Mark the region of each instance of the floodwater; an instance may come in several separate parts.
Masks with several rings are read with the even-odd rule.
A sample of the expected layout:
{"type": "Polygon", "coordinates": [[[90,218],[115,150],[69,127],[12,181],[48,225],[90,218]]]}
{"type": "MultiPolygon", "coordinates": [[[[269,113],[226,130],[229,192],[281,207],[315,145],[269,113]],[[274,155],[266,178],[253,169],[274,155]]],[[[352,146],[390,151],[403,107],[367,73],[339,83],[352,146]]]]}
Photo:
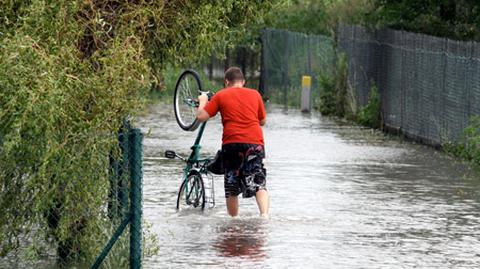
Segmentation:
{"type": "MultiPolygon", "coordinates": [[[[182,161],[163,158],[163,152],[168,148],[182,155],[188,155],[197,133],[183,131],[177,126],[171,105],[152,106],[149,112],[138,124],[146,134],[144,142],[144,219],[151,224],[150,232],[157,236],[160,247],[159,254],[144,259],[143,268],[414,268],[480,268],[480,176],[466,165],[428,147],[387,137],[380,133],[315,114],[304,115],[295,110],[285,111],[279,108],[268,107],[267,124],[264,128],[266,147],[267,186],[271,196],[270,218],[259,218],[255,199],[240,199],[240,215],[233,219],[226,214],[222,177],[214,179],[216,206],[200,212],[190,210],[177,212],[175,206],[183,165],[182,161]]],[[[208,123],[202,141],[202,154],[213,155],[221,145],[221,126],[218,117],[208,123]]]]}

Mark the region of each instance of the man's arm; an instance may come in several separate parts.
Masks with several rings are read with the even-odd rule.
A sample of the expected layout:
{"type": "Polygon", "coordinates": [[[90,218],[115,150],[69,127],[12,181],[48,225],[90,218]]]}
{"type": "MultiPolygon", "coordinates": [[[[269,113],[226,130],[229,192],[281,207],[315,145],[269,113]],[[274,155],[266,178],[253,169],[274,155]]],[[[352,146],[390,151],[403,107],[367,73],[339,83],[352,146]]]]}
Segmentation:
{"type": "Polygon", "coordinates": [[[265,118],[261,120],[260,121],[260,126],[264,126],[266,122],[266,118],[265,118]]]}
{"type": "Polygon", "coordinates": [[[208,96],[204,94],[203,94],[198,97],[199,101],[199,107],[198,107],[196,115],[198,120],[201,122],[203,122],[207,121],[210,117],[210,116],[204,109],[205,106],[208,102],[208,96]]]}

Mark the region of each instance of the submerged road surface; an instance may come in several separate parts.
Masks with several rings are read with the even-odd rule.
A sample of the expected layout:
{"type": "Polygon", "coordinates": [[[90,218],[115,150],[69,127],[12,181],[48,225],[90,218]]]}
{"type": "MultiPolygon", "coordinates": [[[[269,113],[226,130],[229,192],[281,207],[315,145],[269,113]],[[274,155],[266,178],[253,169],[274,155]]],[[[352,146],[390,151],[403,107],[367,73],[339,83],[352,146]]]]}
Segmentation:
{"type": "MultiPolygon", "coordinates": [[[[177,125],[170,105],[152,106],[150,112],[137,123],[147,135],[144,141],[144,218],[152,225],[149,231],[157,236],[160,246],[158,255],[146,258],[143,264],[144,268],[411,268],[480,268],[480,177],[464,164],[428,147],[386,137],[380,133],[327,118],[317,114],[303,115],[295,110],[286,111],[269,107],[267,114],[267,124],[264,128],[266,147],[267,186],[271,196],[270,219],[259,218],[254,198],[240,200],[240,216],[232,219],[226,214],[222,177],[215,179],[216,206],[201,213],[176,211],[175,205],[183,164],[180,160],[163,159],[163,152],[168,148],[186,156],[197,134],[181,130],[177,125]]],[[[221,145],[221,125],[218,117],[208,123],[202,142],[202,153],[212,156],[221,145]]]]}

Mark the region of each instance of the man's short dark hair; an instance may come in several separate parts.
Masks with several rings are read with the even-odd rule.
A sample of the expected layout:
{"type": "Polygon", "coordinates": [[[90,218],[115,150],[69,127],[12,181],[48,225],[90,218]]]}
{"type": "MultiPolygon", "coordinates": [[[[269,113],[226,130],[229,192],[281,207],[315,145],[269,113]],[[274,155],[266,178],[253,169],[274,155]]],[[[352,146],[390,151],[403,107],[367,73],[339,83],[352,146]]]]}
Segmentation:
{"type": "Polygon", "coordinates": [[[231,67],[226,70],[224,76],[226,81],[227,80],[230,82],[240,81],[244,80],[244,76],[240,68],[236,67],[231,67]]]}

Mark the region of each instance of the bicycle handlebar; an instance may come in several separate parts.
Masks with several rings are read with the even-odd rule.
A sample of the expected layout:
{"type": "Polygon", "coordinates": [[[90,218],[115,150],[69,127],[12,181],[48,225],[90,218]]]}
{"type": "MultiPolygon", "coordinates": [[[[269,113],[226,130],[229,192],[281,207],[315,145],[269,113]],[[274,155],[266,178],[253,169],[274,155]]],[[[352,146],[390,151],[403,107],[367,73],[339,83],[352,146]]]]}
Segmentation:
{"type": "Polygon", "coordinates": [[[206,95],[208,96],[208,100],[210,101],[214,94],[215,93],[213,93],[209,91],[200,91],[200,95],[206,95]]]}

